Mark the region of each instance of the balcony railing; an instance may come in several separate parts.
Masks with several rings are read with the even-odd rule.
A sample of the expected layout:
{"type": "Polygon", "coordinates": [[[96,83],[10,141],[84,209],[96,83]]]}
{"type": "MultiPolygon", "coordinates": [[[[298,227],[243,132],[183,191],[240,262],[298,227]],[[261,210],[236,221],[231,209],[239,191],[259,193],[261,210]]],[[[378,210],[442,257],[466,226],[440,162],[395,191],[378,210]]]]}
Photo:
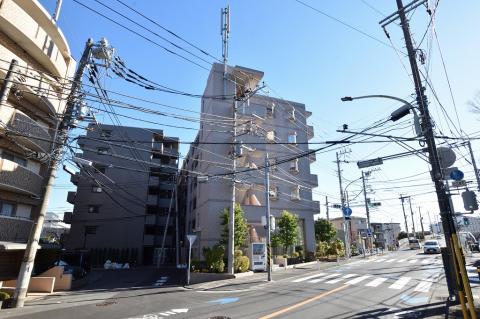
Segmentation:
{"type": "Polygon", "coordinates": [[[0,241],[19,242],[27,242],[28,238],[32,225],[32,221],[28,219],[0,215],[0,241]]]}
{"type": "Polygon", "coordinates": [[[10,129],[19,134],[19,136],[16,136],[18,141],[23,144],[29,148],[39,152],[50,153],[52,142],[51,143],[52,138],[49,133],[48,130],[41,126],[33,120],[28,116],[24,114],[17,111],[14,111],[12,116],[8,124],[9,128],[10,129]]]}
{"type": "Polygon", "coordinates": [[[0,159],[0,188],[23,193],[35,196],[40,198],[43,184],[43,178],[39,175],[16,163],[4,159],[0,159]]]}

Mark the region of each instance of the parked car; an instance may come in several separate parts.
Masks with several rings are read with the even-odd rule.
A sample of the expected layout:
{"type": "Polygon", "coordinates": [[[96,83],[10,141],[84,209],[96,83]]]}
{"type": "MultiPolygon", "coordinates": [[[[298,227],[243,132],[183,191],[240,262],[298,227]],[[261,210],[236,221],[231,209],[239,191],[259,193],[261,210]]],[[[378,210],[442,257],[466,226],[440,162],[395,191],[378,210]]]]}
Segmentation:
{"type": "Polygon", "coordinates": [[[436,240],[432,240],[430,241],[426,241],[424,244],[424,252],[425,254],[430,253],[441,253],[441,250],[439,242],[436,240]]]}
{"type": "Polygon", "coordinates": [[[421,245],[419,240],[414,238],[410,239],[409,240],[409,245],[410,249],[421,249],[421,245]]]}

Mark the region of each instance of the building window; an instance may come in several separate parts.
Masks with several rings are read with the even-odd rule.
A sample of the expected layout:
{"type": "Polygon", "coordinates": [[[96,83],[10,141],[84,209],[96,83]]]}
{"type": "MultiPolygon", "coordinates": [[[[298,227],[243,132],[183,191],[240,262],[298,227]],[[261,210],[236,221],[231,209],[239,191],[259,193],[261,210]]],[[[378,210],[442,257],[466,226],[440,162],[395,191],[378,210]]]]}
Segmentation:
{"type": "Polygon", "coordinates": [[[269,198],[273,200],[279,199],[278,198],[278,188],[279,187],[270,185],[269,198]]]}
{"type": "Polygon", "coordinates": [[[100,155],[108,155],[109,153],[109,149],[104,147],[98,147],[97,150],[97,154],[100,155]]]}
{"type": "Polygon", "coordinates": [[[300,200],[300,186],[296,185],[298,186],[294,186],[291,190],[291,199],[292,201],[296,201],[300,200]]]}
{"type": "Polygon", "coordinates": [[[288,135],[288,142],[289,144],[296,145],[297,141],[297,136],[296,132],[293,132],[288,135]]]}
{"type": "Polygon", "coordinates": [[[154,235],[155,233],[155,227],[157,226],[153,225],[145,225],[144,234],[147,235],[154,235]]]}
{"type": "Polygon", "coordinates": [[[106,166],[97,164],[93,164],[93,166],[98,173],[105,174],[106,172],[106,166]]]}
{"type": "Polygon", "coordinates": [[[298,164],[299,160],[298,158],[293,160],[290,163],[290,172],[293,173],[297,173],[299,172],[299,168],[298,164]]]}
{"type": "Polygon", "coordinates": [[[102,192],[102,188],[101,187],[97,185],[93,185],[92,188],[92,193],[100,193],[102,192]]]}
{"type": "Polygon", "coordinates": [[[275,131],[273,130],[269,130],[271,131],[267,131],[266,136],[266,138],[268,142],[275,142],[275,131]]]}
{"type": "Polygon", "coordinates": [[[15,216],[15,211],[16,205],[12,203],[4,202],[0,201],[0,215],[7,216],[15,216]]]}
{"type": "Polygon", "coordinates": [[[103,138],[110,138],[112,134],[112,131],[110,130],[101,130],[100,136],[103,138]]]}
{"type": "Polygon", "coordinates": [[[267,118],[273,118],[275,113],[275,103],[271,102],[272,103],[268,103],[266,107],[266,114],[267,118]]]}
{"type": "Polygon", "coordinates": [[[1,158],[14,162],[21,166],[26,167],[27,167],[27,161],[26,159],[5,151],[2,151],[1,158]]]}
{"type": "Polygon", "coordinates": [[[92,235],[96,234],[96,233],[98,226],[85,226],[85,235],[90,235],[88,234],[92,235]]]}
{"type": "Polygon", "coordinates": [[[88,213],[93,213],[98,214],[100,209],[100,205],[89,205],[88,208],[88,213]]]}
{"type": "Polygon", "coordinates": [[[295,113],[295,108],[293,107],[289,110],[288,115],[288,119],[292,121],[295,121],[296,118],[295,113]]]}

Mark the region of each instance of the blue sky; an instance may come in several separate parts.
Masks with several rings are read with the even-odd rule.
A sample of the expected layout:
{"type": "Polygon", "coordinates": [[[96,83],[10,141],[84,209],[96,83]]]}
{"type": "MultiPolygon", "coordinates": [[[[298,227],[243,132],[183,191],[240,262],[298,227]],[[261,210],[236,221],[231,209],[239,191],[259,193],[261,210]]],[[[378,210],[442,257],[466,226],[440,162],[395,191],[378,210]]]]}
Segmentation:
{"type": "MultiPolygon", "coordinates": [[[[304,103],[313,114],[309,124],[314,125],[315,141],[334,140],[345,136],[336,132],[346,122],[352,130],[360,130],[387,116],[400,105],[392,101],[373,99],[344,103],[339,98],[346,95],[387,94],[409,99],[414,90],[409,75],[409,68],[400,27],[394,23],[387,27],[395,49],[372,39],[293,0],[275,1],[145,1],[123,0],[128,4],[169,29],[217,57],[221,58],[220,8],[231,5],[230,63],[264,71],[264,81],[272,88],[270,95],[304,103]]],[[[130,68],[159,83],[180,90],[198,94],[202,94],[208,75],[207,71],[183,60],[101,18],[70,0],[65,0],[58,23],[68,41],[73,55],[78,60],[87,38],[107,38],[130,68]]],[[[478,32],[480,25],[477,15],[480,10],[480,3],[472,0],[464,0],[461,6],[452,1],[440,1],[433,25],[436,31],[447,70],[462,130],[478,137],[480,115],[473,114],[468,103],[480,88],[477,77],[480,70],[478,32]]],[[[434,190],[428,184],[427,164],[416,157],[385,161],[380,171],[373,172],[369,184],[374,192],[368,196],[382,203],[382,207],[371,212],[372,221],[389,221],[404,222],[399,199],[399,193],[413,196],[412,204],[416,212],[421,205],[423,212],[430,211],[434,215],[438,209],[433,194],[414,195],[434,190]],[[406,185],[424,185],[402,188],[406,185]]],[[[344,1],[317,1],[305,0],[306,3],[388,44],[388,40],[378,23],[383,17],[395,11],[395,1],[354,0],[344,1]]],[[[445,111],[459,130],[457,118],[443,69],[437,44],[430,28],[421,47],[428,58],[430,80],[445,111]]],[[[317,161],[312,166],[312,172],[318,174],[319,184],[314,196],[318,200],[325,201],[324,195],[329,195],[331,202],[338,202],[339,194],[334,151],[317,155],[317,161]]],[[[342,165],[345,185],[362,175],[354,163],[358,160],[404,152],[398,144],[353,144],[347,159],[352,162],[342,165]]],[[[107,76],[104,84],[106,88],[196,111],[200,110],[199,99],[146,91],[107,76]]],[[[59,213],[72,210],[66,200],[66,191],[75,189],[63,172],[57,180],[55,191],[50,203],[50,209],[59,213]]],[[[433,97],[431,89],[427,89],[431,113],[435,121],[437,131],[450,136],[455,130],[433,97]]],[[[410,16],[413,38],[418,43],[427,29],[429,17],[422,5],[410,16]]],[[[162,127],[161,120],[156,127],[122,118],[122,125],[164,128],[166,134],[179,137],[184,141],[193,141],[196,131],[162,127]]],[[[181,44],[160,29],[129,12],[115,0],[101,1],[141,22],[159,34],[181,44]]],[[[412,126],[405,123],[394,128],[392,135],[413,136],[412,126]]],[[[115,20],[136,30],[163,45],[169,45],[117,16],[115,20]]],[[[455,164],[466,172],[467,180],[473,180],[472,169],[463,158],[455,164]]],[[[87,5],[110,16],[115,16],[93,0],[81,0],[87,5]]],[[[353,182],[349,188],[352,198],[360,192],[361,183],[353,182]]],[[[54,0],[40,0],[50,13],[56,4],[54,0]]],[[[363,207],[353,207],[354,215],[365,216],[363,207]]],[[[473,141],[473,148],[480,161],[479,144],[473,141]]],[[[453,199],[458,212],[462,211],[458,196],[453,199]]],[[[456,152],[459,158],[466,155],[466,149],[462,148],[456,152]]],[[[340,216],[340,212],[330,209],[332,217],[340,216]]],[[[109,119],[99,114],[98,118],[108,123],[109,119]]],[[[187,150],[184,145],[181,150],[185,155],[187,150]]],[[[429,222],[425,213],[424,225],[429,222]]],[[[324,206],[321,216],[326,216],[324,206]]],[[[169,123],[180,123],[169,119],[169,123]]]]}

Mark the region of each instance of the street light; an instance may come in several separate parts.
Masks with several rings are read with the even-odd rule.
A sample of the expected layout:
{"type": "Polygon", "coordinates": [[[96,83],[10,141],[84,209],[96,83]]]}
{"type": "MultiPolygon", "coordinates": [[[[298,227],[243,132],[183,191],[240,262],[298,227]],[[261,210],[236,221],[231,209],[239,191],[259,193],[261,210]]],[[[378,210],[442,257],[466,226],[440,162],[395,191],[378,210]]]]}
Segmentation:
{"type": "Polygon", "coordinates": [[[386,95],[366,95],[364,96],[360,96],[356,97],[346,96],[341,98],[342,103],[343,102],[347,102],[360,99],[375,98],[383,98],[398,101],[404,104],[403,106],[391,113],[391,118],[389,118],[393,121],[396,121],[400,119],[410,113],[411,109],[414,113],[415,118],[417,118],[415,111],[414,112],[415,107],[409,102],[403,99],[394,96],[386,95]]]}

